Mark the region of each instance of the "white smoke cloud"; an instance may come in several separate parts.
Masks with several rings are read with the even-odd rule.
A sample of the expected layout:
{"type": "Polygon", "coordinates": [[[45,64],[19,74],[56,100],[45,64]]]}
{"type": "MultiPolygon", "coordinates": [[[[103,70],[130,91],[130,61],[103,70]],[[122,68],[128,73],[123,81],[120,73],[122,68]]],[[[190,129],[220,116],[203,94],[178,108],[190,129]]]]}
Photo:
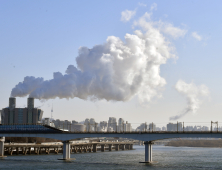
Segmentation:
{"type": "Polygon", "coordinates": [[[137,23],[139,28],[144,30],[137,30],[132,34],[126,34],[124,41],[117,37],[113,36],[108,37],[105,43],[95,46],[91,49],[84,47],[79,47],[79,54],[76,59],[77,66],[69,65],[65,74],[58,72],[54,72],[52,80],[44,80],[43,78],[25,77],[23,82],[18,83],[12,90],[11,96],[16,97],[23,97],[28,95],[35,98],[49,100],[47,99],[62,98],[73,98],[77,97],[81,99],[100,100],[104,99],[108,101],[126,101],[136,96],[138,97],[141,102],[149,102],[152,98],[161,96],[160,90],[166,83],[165,79],[160,76],[160,66],[165,63],[170,58],[175,58],[174,49],[172,45],[162,33],[162,29],[154,24],[150,19],[147,19],[148,13],[141,17],[137,23]]]}
{"type": "Polygon", "coordinates": [[[124,10],[126,11],[122,11],[121,14],[121,21],[126,22],[127,22],[136,14],[136,10],[131,11],[129,10],[124,10]]]}
{"type": "Polygon", "coordinates": [[[139,2],[138,5],[144,7],[148,6],[147,5],[143,3],[139,2]]]}
{"type": "Polygon", "coordinates": [[[171,24],[167,23],[169,24],[160,23],[164,26],[162,28],[164,33],[168,34],[174,38],[175,39],[181,37],[182,37],[186,34],[187,30],[182,29],[175,27],[171,24]]]}
{"type": "Polygon", "coordinates": [[[192,35],[196,40],[201,41],[202,39],[202,37],[196,32],[192,32],[192,35]]]}
{"type": "Polygon", "coordinates": [[[152,28],[150,27],[154,27],[160,31],[160,32],[170,36],[171,37],[175,39],[185,36],[185,35],[187,32],[187,30],[186,29],[182,29],[178,27],[173,26],[171,23],[164,22],[160,20],[158,21],[151,21],[152,13],[148,13],[146,12],[139,20],[134,22],[134,26],[139,26],[146,30],[152,28]]]}
{"type": "Polygon", "coordinates": [[[151,11],[156,10],[157,10],[157,4],[155,3],[153,3],[150,8],[151,11]]]}
{"type": "Polygon", "coordinates": [[[191,112],[196,113],[200,106],[204,97],[206,97],[209,95],[209,91],[207,86],[202,84],[203,85],[198,86],[192,83],[189,84],[184,82],[183,80],[180,80],[176,83],[175,88],[179,93],[180,93],[186,97],[187,101],[187,106],[181,114],[174,116],[170,117],[170,120],[176,120],[184,116],[188,113],[191,112]]]}

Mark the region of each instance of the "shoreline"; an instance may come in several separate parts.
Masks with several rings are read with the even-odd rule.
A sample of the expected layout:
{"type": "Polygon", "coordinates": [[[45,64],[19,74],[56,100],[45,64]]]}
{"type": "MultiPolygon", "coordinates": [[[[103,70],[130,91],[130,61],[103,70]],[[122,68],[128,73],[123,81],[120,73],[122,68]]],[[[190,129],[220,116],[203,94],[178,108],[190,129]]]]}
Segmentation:
{"type": "Polygon", "coordinates": [[[183,140],[171,141],[164,146],[180,147],[191,147],[212,148],[222,148],[222,140],[218,139],[220,140],[183,140]]]}

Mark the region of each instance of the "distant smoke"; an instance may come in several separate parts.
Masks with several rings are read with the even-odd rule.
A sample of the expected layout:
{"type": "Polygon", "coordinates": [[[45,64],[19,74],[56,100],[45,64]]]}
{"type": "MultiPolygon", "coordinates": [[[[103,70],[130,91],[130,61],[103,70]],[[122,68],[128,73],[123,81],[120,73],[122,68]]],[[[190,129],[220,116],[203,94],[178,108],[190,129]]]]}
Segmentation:
{"type": "Polygon", "coordinates": [[[58,72],[54,72],[52,80],[43,80],[45,79],[26,76],[23,82],[18,83],[12,90],[11,96],[16,97],[22,97],[27,96],[39,99],[53,99],[57,97],[62,98],[73,98],[77,97],[81,99],[99,100],[104,99],[108,101],[126,101],[137,95],[141,102],[147,102],[156,96],[160,96],[159,89],[165,85],[166,83],[165,79],[160,76],[160,66],[166,63],[167,59],[175,57],[173,53],[173,48],[163,35],[163,23],[161,23],[161,28],[152,22],[145,20],[150,20],[147,13],[133,26],[138,26],[143,28],[144,32],[137,30],[132,34],[125,34],[125,41],[123,41],[119,38],[114,36],[109,36],[104,44],[96,45],[91,49],[84,47],[79,47],[79,54],[76,59],[77,67],[70,65],[68,67],[65,74],[58,72]]]}
{"type": "Polygon", "coordinates": [[[175,87],[177,91],[185,96],[187,100],[187,106],[184,111],[180,114],[175,116],[170,117],[170,120],[176,120],[184,116],[188,113],[191,112],[196,113],[196,112],[199,108],[201,104],[203,97],[205,97],[209,95],[209,91],[207,87],[208,86],[203,85],[197,86],[196,85],[192,83],[188,84],[181,80],[180,80],[176,83],[175,87]]]}

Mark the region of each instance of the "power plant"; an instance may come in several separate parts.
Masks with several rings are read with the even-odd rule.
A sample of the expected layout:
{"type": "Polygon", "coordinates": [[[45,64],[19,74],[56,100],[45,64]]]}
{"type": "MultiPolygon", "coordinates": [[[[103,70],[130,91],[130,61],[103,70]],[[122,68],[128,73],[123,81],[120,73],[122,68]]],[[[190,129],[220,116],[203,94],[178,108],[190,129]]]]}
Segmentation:
{"type": "Polygon", "coordinates": [[[27,101],[27,108],[16,108],[16,98],[10,97],[9,100],[9,106],[8,108],[4,108],[2,109],[1,118],[1,123],[4,124],[35,124],[40,123],[43,115],[43,111],[41,109],[35,108],[34,107],[34,98],[28,98],[27,101]]]}

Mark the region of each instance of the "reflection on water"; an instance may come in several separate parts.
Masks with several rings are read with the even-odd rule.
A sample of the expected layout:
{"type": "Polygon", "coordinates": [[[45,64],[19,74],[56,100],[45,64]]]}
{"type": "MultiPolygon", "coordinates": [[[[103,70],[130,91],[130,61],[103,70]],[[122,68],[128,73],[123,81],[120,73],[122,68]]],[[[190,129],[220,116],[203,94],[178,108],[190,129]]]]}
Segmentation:
{"type": "Polygon", "coordinates": [[[0,169],[40,169],[105,169],[113,169],[117,170],[128,169],[174,169],[222,169],[222,148],[199,148],[177,147],[153,146],[153,157],[154,163],[149,165],[139,163],[140,161],[144,161],[144,146],[134,146],[135,150],[126,151],[112,152],[85,153],[79,154],[71,154],[71,158],[77,158],[73,161],[65,161],[57,160],[58,158],[62,158],[62,155],[41,155],[19,156],[9,156],[6,158],[0,160],[0,169]]]}

